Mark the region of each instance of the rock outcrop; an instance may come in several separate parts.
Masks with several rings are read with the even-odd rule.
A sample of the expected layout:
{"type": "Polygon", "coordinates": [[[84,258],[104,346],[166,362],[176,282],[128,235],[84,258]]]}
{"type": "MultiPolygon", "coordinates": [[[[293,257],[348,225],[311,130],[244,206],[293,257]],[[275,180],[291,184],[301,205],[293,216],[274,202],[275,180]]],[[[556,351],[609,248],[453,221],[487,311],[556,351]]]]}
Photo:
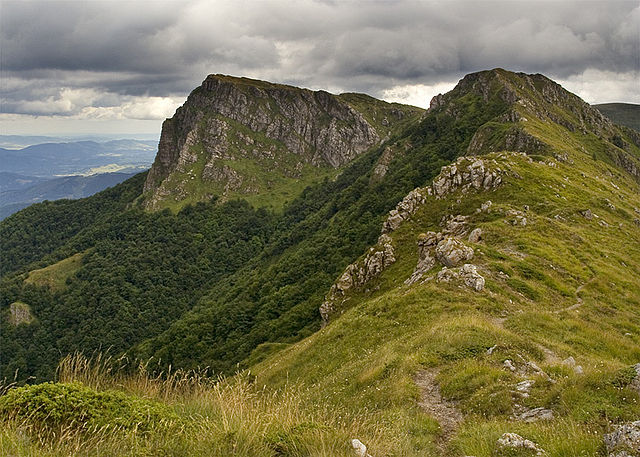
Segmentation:
{"type": "Polygon", "coordinates": [[[471,264],[465,264],[459,268],[451,268],[443,267],[436,276],[436,281],[441,282],[462,281],[466,286],[478,292],[482,291],[484,289],[485,281],[484,277],[479,274],[475,265],[471,264]]]}
{"type": "Polygon", "coordinates": [[[394,250],[391,237],[383,233],[379,238],[376,246],[371,248],[363,259],[349,265],[331,288],[320,308],[320,313],[324,322],[328,321],[329,317],[344,300],[347,291],[354,289],[358,289],[374,278],[380,275],[384,269],[396,261],[394,250]]]}
{"type": "MultiPolygon", "coordinates": [[[[465,193],[471,190],[484,191],[492,190],[500,186],[504,172],[495,158],[459,157],[454,164],[442,167],[441,171],[430,186],[415,189],[405,196],[401,202],[390,212],[382,227],[382,233],[389,233],[397,229],[403,221],[409,219],[426,201],[429,196],[441,199],[457,190],[465,193]]],[[[499,154],[498,159],[508,159],[509,154],[499,154]]]]}
{"type": "Polygon", "coordinates": [[[461,241],[452,236],[448,236],[439,242],[435,249],[436,258],[444,265],[449,268],[457,266],[464,262],[471,260],[473,257],[474,253],[473,249],[467,246],[461,241]]]}

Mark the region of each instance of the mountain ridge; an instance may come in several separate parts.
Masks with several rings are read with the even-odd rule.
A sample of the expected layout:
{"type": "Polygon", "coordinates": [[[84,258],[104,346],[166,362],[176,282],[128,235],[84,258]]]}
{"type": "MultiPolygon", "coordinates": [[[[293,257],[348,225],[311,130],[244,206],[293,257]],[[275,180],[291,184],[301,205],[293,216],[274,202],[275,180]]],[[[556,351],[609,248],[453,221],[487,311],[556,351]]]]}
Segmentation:
{"type": "MultiPolygon", "coordinates": [[[[547,78],[497,69],[466,76],[451,93],[435,97],[429,110],[343,166],[333,178],[313,183],[278,211],[252,207],[244,200],[192,202],[176,212],[143,210],[139,204],[144,175],[84,202],[35,206],[0,223],[0,247],[11,256],[2,279],[2,317],[29,306],[33,321],[15,327],[1,319],[2,366],[5,376],[22,369],[26,375],[51,376],[55,355],[79,349],[90,352],[110,342],[117,352],[157,364],[159,370],[208,366],[216,373],[232,374],[244,368],[258,399],[301,382],[299,397],[306,407],[321,408],[362,419],[357,435],[373,455],[432,455],[492,457],[510,454],[497,443],[507,433],[519,433],[551,456],[604,455],[604,436],[616,427],[627,427],[640,413],[640,398],[634,389],[639,352],[640,191],[637,174],[640,151],[635,133],[612,124],[594,109],[547,78]],[[67,207],[85,211],[86,223],[53,239],[24,221],[27,212],[44,221],[67,207]],[[49,242],[22,256],[31,238],[49,242]],[[52,286],[33,284],[46,272],[52,286]]],[[[327,426],[306,421],[281,432],[257,436],[272,455],[290,452],[309,430],[324,436],[327,426]]],[[[346,438],[338,455],[351,453],[346,438]]]]}

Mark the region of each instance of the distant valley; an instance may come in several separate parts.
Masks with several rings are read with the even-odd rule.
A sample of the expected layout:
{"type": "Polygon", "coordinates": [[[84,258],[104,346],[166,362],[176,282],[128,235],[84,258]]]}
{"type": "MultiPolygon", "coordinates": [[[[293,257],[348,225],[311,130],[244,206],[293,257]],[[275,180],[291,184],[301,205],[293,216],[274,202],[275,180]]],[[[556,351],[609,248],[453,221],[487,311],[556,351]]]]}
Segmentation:
{"type": "Polygon", "coordinates": [[[36,136],[2,135],[0,141],[0,172],[0,220],[29,205],[46,200],[71,199],[83,198],[115,185],[148,168],[153,161],[157,148],[157,140],[118,139],[106,140],[97,138],[79,141],[67,141],[63,138],[36,136]],[[32,144],[39,141],[45,141],[39,144],[32,144]],[[10,148],[19,145],[19,149],[10,148]]]}

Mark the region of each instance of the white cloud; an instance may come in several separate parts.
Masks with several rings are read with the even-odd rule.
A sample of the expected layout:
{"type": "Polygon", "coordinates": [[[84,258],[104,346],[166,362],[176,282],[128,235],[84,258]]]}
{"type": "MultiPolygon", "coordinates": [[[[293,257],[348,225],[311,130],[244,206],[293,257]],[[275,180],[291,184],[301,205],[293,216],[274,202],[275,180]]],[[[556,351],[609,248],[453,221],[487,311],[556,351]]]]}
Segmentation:
{"type": "Polygon", "coordinates": [[[592,69],[588,69],[581,73],[565,79],[557,79],[557,82],[561,84],[564,88],[578,95],[587,102],[591,104],[614,102],[623,102],[640,104],[640,71],[620,73],[592,69]]]}
{"type": "Polygon", "coordinates": [[[413,85],[400,85],[381,91],[381,98],[386,101],[407,104],[424,108],[428,108],[431,100],[434,96],[451,90],[456,86],[457,81],[447,82],[430,85],[419,84],[413,85]]]}

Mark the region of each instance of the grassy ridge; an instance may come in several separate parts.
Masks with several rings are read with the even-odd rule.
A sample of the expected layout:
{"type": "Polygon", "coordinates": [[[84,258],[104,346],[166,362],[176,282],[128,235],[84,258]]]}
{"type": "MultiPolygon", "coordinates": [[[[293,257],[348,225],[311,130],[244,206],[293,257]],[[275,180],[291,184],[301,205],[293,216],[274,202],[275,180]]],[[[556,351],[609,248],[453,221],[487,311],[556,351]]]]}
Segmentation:
{"type": "MultiPolygon", "coordinates": [[[[613,424],[636,419],[640,413],[640,397],[627,388],[629,367],[640,360],[640,317],[637,311],[640,305],[640,227],[636,222],[640,205],[638,185],[629,175],[576,149],[571,149],[568,163],[543,158],[531,162],[520,156],[498,160],[501,167],[509,171],[501,188],[491,193],[454,194],[445,199],[430,201],[392,235],[398,261],[367,286],[368,291],[350,296],[351,308],[319,333],[270,357],[253,368],[261,383],[278,386],[286,379],[298,379],[312,386],[318,398],[353,409],[374,411],[397,434],[404,434],[410,450],[390,455],[423,455],[430,447],[421,440],[429,434],[419,428],[429,417],[416,405],[421,394],[413,379],[419,370],[435,370],[442,393],[466,416],[454,435],[441,444],[448,455],[493,456],[501,433],[516,432],[536,441],[552,456],[600,455],[603,449],[602,436],[613,424]],[[470,215],[470,227],[481,227],[484,233],[472,259],[486,279],[486,289],[479,294],[459,285],[431,282],[410,287],[403,284],[417,263],[417,235],[428,230],[439,230],[442,214],[470,215]],[[552,408],[555,421],[526,424],[512,421],[518,406],[552,408]],[[536,381],[528,398],[514,395],[516,383],[528,379],[536,381]],[[514,226],[509,210],[526,211],[527,226],[514,226]],[[580,374],[562,362],[571,355],[583,368],[580,374]],[[525,362],[534,361],[547,375],[526,370],[525,362]],[[493,201],[489,214],[474,211],[487,200],[493,201]],[[515,373],[503,367],[508,358],[519,368],[515,373]],[[589,221],[580,212],[590,208],[596,216],[589,221]]],[[[386,451],[372,449],[372,456],[386,451]]]]}

